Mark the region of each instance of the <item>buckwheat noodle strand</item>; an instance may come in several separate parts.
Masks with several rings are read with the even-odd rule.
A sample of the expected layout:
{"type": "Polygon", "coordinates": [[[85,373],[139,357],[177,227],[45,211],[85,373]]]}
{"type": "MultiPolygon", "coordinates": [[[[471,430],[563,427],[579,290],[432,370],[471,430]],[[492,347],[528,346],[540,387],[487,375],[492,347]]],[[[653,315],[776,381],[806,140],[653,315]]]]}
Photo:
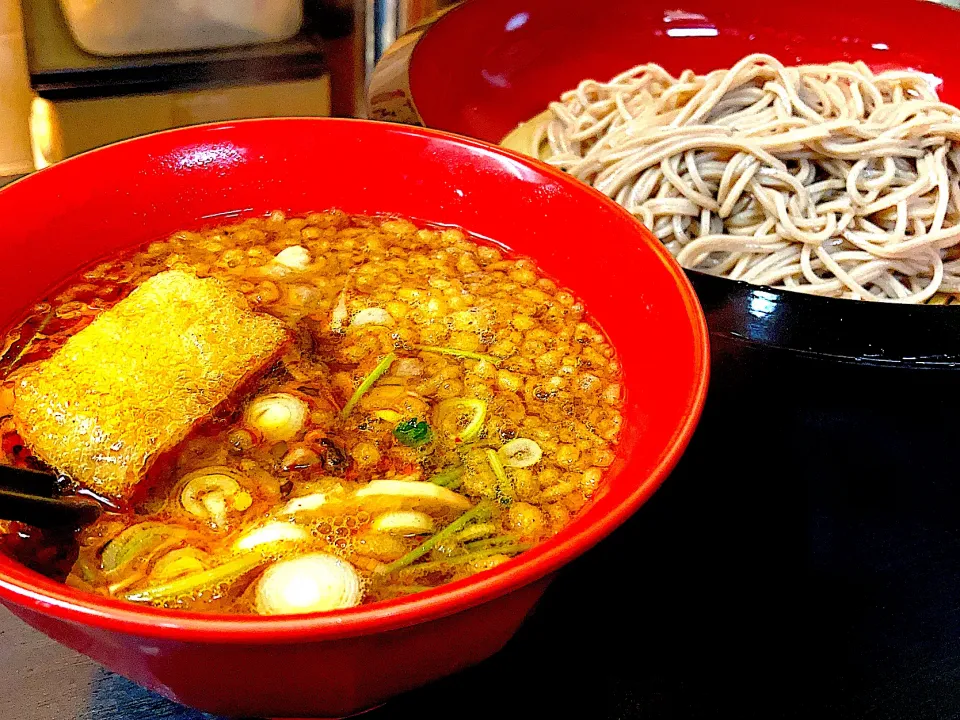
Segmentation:
{"type": "Polygon", "coordinates": [[[687,69],[676,78],[655,64],[639,65],[604,83],[588,79],[553,103],[523,149],[602,191],[628,209],[662,241],[683,266],[731,278],[817,295],[903,303],[925,303],[938,293],[960,293],[960,110],[940,101],[925,74],[909,71],[872,72],[863,62],[786,66],[768,55],[750,55],[731,68],[699,76],[687,69]]]}

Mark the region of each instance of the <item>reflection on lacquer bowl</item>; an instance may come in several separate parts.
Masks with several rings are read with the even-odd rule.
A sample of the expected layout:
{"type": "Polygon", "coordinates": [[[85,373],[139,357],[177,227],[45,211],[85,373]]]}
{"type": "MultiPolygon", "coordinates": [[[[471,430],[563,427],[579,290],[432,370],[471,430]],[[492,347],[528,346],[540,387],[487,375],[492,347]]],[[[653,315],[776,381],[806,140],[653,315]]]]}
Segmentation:
{"type": "Polygon", "coordinates": [[[368,122],[302,119],[249,121],[173,131],[110,146],[46,169],[0,191],[0,214],[5,220],[0,266],[4,287],[0,326],[6,326],[50,287],[93,259],[234,213],[261,214],[278,208],[294,214],[329,207],[360,214],[387,213],[462,228],[536,258],[544,271],[578,292],[618,351],[626,384],[623,432],[605,489],[557,536],[491,571],[401,599],[312,616],[205,615],[138,606],[78,591],[47,579],[0,556],[0,599],[18,616],[37,629],[144,686],[190,706],[229,716],[340,716],[368,708],[396,694],[482,660],[508,641],[559,568],[600,540],[644,503],[672,468],[693,432],[707,390],[706,326],[689,283],[667,252],[624,211],[598,194],[544,167],[485,145],[436,132],[368,122]]]}

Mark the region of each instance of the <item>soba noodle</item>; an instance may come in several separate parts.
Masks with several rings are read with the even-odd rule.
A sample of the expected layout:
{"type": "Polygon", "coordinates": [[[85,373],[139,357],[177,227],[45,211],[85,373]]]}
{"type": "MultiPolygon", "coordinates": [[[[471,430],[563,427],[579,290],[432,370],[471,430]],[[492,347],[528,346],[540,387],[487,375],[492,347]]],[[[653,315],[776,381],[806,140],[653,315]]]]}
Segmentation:
{"type": "Polygon", "coordinates": [[[818,295],[906,303],[928,302],[936,293],[960,292],[960,218],[960,110],[940,101],[926,74],[909,71],[872,72],[863,62],[787,67],[768,55],[751,55],[731,68],[699,76],[687,69],[677,79],[656,64],[639,65],[604,83],[588,79],[557,101],[528,128],[526,147],[519,148],[585,181],[620,203],[651,229],[684,266],[735,279],[818,295]]]}

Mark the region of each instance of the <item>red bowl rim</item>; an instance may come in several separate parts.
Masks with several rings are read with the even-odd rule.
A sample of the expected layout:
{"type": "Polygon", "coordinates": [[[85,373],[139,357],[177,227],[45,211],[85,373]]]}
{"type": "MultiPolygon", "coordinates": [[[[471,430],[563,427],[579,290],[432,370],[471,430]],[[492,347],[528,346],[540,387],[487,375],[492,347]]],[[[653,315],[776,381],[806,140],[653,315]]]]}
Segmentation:
{"type": "Polygon", "coordinates": [[[676,282],[693,329],[696,378],[687,399],[683,421],[675,430],[660,460],[647,479],[614,508],[586,524],[581,517],[556,536],[491,571],[407,597],[329,613],[267,617],[197,613],[138,606],[76,590],[42,576],[0,555],[0,599],[73,623],[155,639],[223,643],[292,643],[312,639],[333,639],[392,630],[430,621],[475,607],[539,581],[597,544],[625,521],[653,494],[676,464],[694,432],[705,402],[709,377],[709,338],[705,318],[690,281],[665,247],[624,209],[601,193],[540,162],[501,147],[448,132],[367,120],[340,118],[257,118],[174,129],[126,140],[82,153],[21,179],[1,190],[27,183],[66,164],[75,163],[119,145],[144,142],[153,136],[227,130],[236,125],[314,121],[319,124],[346,123],[379,127],[374,132],[406,134],[439,139],[507,157],[579,193],[636,223],[637,233],[653,249],[676,282]]]}

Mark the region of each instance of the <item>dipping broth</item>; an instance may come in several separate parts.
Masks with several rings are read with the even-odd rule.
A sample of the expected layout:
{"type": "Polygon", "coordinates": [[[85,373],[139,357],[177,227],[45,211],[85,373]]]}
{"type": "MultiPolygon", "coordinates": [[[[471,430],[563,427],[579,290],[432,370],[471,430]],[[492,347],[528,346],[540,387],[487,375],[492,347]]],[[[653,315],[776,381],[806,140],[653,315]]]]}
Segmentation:
{"type": "MultiPolygon", "coordinates": [[[[49,456],[23,439],[34,415],[17,407],[46,362],[96,319],[166,278],[188,282],[211,278],[263,320],[268,315],[282,322],[287,339],[264,367],[199,422],[184,418],[184,438],[149,464],[118,502],[121,507],[75,535],[72,555],[27,528],[4,522],[6,552],[79,589],[138,603],[208,612],[278,614],[332,610],[416,593],[495,567],[562,530],[599,489],[613,457],[621,425],[622,383],[614,349],[573,293],[541,274],[534,262],[452,229],[418,226],[404,219],[361,217],[331,211],[290,218],[279,212],[197,232],[185,231],[79,273],[51,297],[37,304],[6,335],[0,348],[2,463],[47,468],[49,456]]],[[[181,373],[206,381],[202,362],[181,373]]],[[[93,371],[110,374],[111,361],[93,371]]]]}

